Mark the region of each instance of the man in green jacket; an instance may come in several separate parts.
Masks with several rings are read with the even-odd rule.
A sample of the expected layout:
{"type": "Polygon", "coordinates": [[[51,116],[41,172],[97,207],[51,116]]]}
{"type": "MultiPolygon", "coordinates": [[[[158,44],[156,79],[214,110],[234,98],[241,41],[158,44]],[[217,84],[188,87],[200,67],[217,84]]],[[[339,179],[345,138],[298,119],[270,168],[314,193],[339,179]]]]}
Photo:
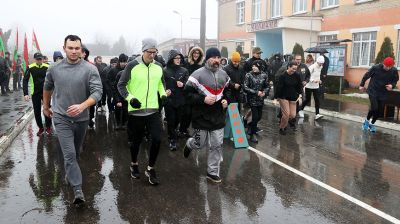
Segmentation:
{"type": "Polygon", "coordinates": [[[153,39],[147,38],[142,41],[142,50],[143,54],[132,61],[125,67],[117,86],[118,90],[123,98],[129,102],[128,109],[129,114],[128,123],[128,127],[132,133],[133,137],[133,141],[130,147],[131,157],[131,164],[130,169],[132,178],[136,179],[140,178],[137,158],[145,127],[151,135],[152,140],[148,165],[145,174],[148,177],[150,184],[155,185],[159,184],[159,180],[156,174],[154,167],[159,151],[161,139],[161,122],[159,113],[158,94],[160,95],[162,104],[167,102],[167,96],[171,95],[170,90],[166,92],[162,81],[163,71],[161,65],[153,59],[157,53],[157,42],[153,39]]]}

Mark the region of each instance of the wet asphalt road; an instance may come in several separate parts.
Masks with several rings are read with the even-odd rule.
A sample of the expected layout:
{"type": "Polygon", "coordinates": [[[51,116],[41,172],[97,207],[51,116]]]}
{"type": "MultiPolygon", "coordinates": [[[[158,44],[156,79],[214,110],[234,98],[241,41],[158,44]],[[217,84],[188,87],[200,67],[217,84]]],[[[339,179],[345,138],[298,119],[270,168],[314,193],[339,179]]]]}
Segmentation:
{"type": "MultiPolygon", "coordinates": [[[[83,151],[79,157],[84,180],[83,190],[87,200],[86,207],[80,208],[70,205],[74,195],[71,190],[63,181],[63,164],[59,146],[56,137],[45,137],[39,138],[35,135],[37,128],[34,122],[30,122],[0,159],[0,223],[391,223],[352,202],[351,202],[283,168],[260,155],[248,150],[234,150],[229,139],[224,142],[224,160],[221,166],[222,184],[216,185],[206,181],[206,150],[190,154],[189,160],[184,158],[181,151],[169,152],[165,138],[155,167],[162,183],[156,187],[149,185],[143,173],[140,180],[131,180],[129,173],[130,156],[125,131],[113,131],[113,122],[106,120],[108,115],[98,114],[96,129],[88,131],[83,151]]],[[[316,123],[309,114],[300,122],[298,130],[285,136],[280,136],[277,131],[276,108],[266,107],[260,127],[264,130],[260,135],[258,144],[251,144],[254,148],[357,199],[366,203],[395,218],[400,220],[400,133],[391,131],[380,130],[375,134],[361,132],[360,124],[326,117],[316,123]]],[[[139,157],[140,166],[142,173],[148,157],[146,151],[148,144],[143,144],[139,157]]],[[[178,146],[183,145],[183,139],[178,146]]]]}
{"type": "Polygon", "coordinates": [[[13,93],[9,93],[9,96],[0,96],[0,137],[9,133],[13,126],[15,126],[18,121],[24,116],[26,112],[32,108],[31,102],[25,102],[23,99],[23,94],[22,89],[18,91],[14,91],[13,93]]]}

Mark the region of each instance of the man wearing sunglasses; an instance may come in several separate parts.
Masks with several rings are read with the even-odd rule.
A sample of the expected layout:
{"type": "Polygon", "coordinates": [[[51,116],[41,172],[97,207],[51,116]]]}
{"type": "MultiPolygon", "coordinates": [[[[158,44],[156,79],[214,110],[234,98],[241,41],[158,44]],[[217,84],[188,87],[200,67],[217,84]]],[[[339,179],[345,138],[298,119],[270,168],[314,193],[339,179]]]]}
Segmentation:
{"type": "Polygon", "coordinates": [[[152,139],[151,143],[149,159],[145,174],[148,178],[150,184],[155,185],[160,184],[154,168],[160,147],[161,137],[161,122],[159,113],[158,92],[163,104],[167,101],[167,97],[172,93],[169,91],[165,91],[162,80],[163,72],[161,65],[154,60],[157,53],[157,42],[153,39],[147,38],[142,41],[142,50],[143,54],[127,64],[122,74],[117,86],[119,93],[129,102],[128,109],[129,116],[128,121],[128,128],[132,134],[133,141],[130,147],[131,157],[131,164],[130,169],[132,178],[136,179],[140,178],[137,158],[145,127],[150,134],[152,139]]]}

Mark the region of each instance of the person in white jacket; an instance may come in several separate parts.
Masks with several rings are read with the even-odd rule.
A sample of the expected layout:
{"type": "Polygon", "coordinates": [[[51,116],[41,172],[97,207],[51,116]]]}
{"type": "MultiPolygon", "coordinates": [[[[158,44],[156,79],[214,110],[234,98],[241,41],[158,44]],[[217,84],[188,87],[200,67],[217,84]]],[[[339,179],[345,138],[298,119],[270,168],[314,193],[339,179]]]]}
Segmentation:
{"type": "Polygon", "coordinates": [[[305,99],[302,104],[300,108],[301,113],[303,113],[303,110],[306,105],[311,101],[311,94],[313,95],[315,103],[315,114],[316,112],[315,120],[319,119],[324,116],[320,114],[319,113],[320,102],[319,99],[319,87],[322,82],[321,83],[320,77],[321,71],[323,67],[324,61],[325,61],[323,56],[319,56],[314,64],[313,64],[309,67],[310,73],[310,78],[308,83],[306,84],[305,89],[305,99]]]}

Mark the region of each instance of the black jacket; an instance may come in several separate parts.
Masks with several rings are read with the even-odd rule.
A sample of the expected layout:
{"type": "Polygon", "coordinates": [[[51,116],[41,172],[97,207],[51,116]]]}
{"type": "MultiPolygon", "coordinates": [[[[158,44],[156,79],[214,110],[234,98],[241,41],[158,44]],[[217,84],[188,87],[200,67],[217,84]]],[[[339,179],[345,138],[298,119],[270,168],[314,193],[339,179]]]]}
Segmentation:
{"type": "Polygon", "coordinates": [[[0,82],[6,78],[6,70],[8,69],[6,64],[6,60],[2,57],[0,55],[0,82]]]}
{"type": "Polygon", "coordinates": [[[110,89],[108,90],[110,91],[112,96],[116,96],[118,91],[117,86],[119,79],[119,77],[117,80],[117,75],[120,71],[124,70],[118,65],[115,67],[110,69],[107,75],[107,80],[109,84],[110,89]]]}
{"type": "Polygon", "coordinates": [[[113,87],[112,88],[113,92],[112,93],[114,103],[118,103],[121,102],[126,101],[121,95],[118,90],[117,87],[118,82],[122,74],[123,70],[120,70],[117,74],[115,78],[115,82],[113,87]]]}
{"type": "Polygon", "coordinates": [[[294,74],[290,75],[289,75],[286,70],[279,78],[278,84],[277,85],[276,94],[275,98],[284,99],[291,101],[296,101],[302,92],[303,87],[300,75],[296,72],[294,74]]]}
{"type": "Polygon", "coordinates": [[[234,67],[231,63],[224,67],[225,72],[227,73],[230,78],[229,86],[230,90],[230,98],[229,100],[231,103],[240,102],[240,93],[242,90],[243,85],[245,78],[245,73],[243,67],[239,65],[238,67],[234,67]],[[235,84],[239,84],[240,86],[240,88],[239,89],[235,89],[235,84]]]}
{"type": "Polygon", "coordinates": [[[178,66],[173,64],[173,58],[177,56],[178,55],[180,55],[183,60],[183,55],[178,52],[179,51],[171,50],[169,55],[167,64],[165,68],[163,69],[163,73],[165,84],[165,88],[171,90],[171,94],[168,98],[168,105],[170,106],[177,107],[181,106],[185,104],[184,93],[183,95],[184,86],[182,87],[178,87],[177,85],[177,81],[181,82],[185,85],[188,79],[189,75],[188,70],[180,65],[178,66]]]}
{"type": "Polygon", "coordinates": [[[398,71],[397,68],[393,67],[389,70],[388,71],[384,70],[383,66],[382,64],[378,64],[373,66],[372,66],[364,75],[360,84],[363,87],[368,79],[370,79],[367,91],[368,94],[372,96],[377,97],[381,100],[384,100],[388,91],[385,86],[391,83],[393,87],[395,87],[399,79],[398,71]]]}
{"type": "Polygon", "coordinates": [[[31,86],[31,95],[39,94],[43,95],[43,88],[45,80],[47,70],[49,66],[48,64],[43,63],[40,65],[34,63],[29,65],[29,67],[26,71],[23,80],[23,91],[24,95],[28,95],[28,81],[31,80],[31,84],[33,81],[33,86],[31,86]]]}
{"type": "Polygon", "coordinates": [[[268,96],[269,95],[270,87],[267,74],[263,73],[259,73],[249,72],[251,73],[247,73],[245,78],[244,85],[244,90],[247,94],[247,103],[251,106],[260,106],[264,105],[264,98],[268,96]],[[259,97],[258,95],[258,91],[262,91],[266,93],[264,97],[259,97]]]}
{"type": "Polygon", "coordinates": [[[307,65],[303,63],[300,63],[300,64],[297,69],[297,71],[299,74],[301,78],[302,83],[303,81],[308,82],[310,78],[310,72],[307,65]]]}

